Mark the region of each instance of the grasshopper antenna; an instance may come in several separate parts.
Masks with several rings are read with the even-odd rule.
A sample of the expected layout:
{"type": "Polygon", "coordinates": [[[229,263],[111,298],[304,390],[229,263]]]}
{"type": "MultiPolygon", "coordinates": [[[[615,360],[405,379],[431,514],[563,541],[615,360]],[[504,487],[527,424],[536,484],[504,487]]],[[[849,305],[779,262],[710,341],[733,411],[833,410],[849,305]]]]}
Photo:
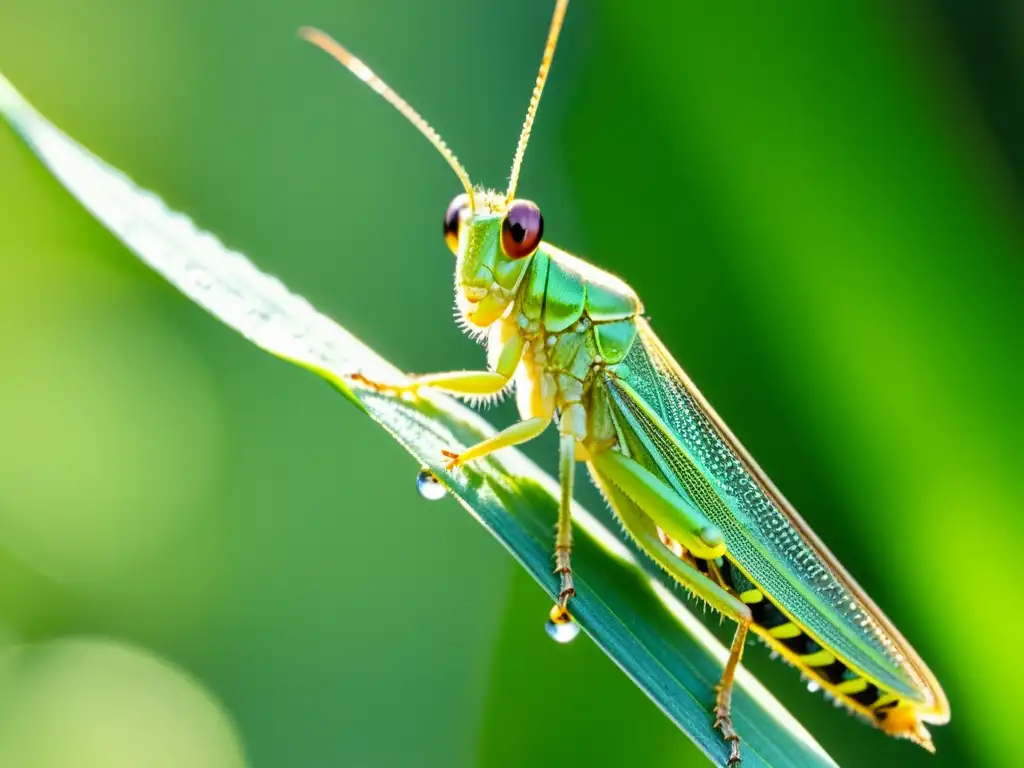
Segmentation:
{"type": "Polygon", "coordinates": [[[510,202],[514,197],[525,151],[529,139],[541,96],[547,79],[566,12],[569,0],[557,0],[538,74],[518,143],[510,175],[510,182],[505,202],[510,202]]]}
{"type": "Polygon", "coordinates": [[[474,200],[473,188],[468,173],[434,128],[406,101],[359,59],[326,33],[311,27],[302,27],[298,33],[303,39],[319,48],[331,56],[362,81],[368,85],[394,107],[416,128],[423,134],[445,159],[456,174],[465,189],[469,199],[470,209],[473,210],[474,200]]]}

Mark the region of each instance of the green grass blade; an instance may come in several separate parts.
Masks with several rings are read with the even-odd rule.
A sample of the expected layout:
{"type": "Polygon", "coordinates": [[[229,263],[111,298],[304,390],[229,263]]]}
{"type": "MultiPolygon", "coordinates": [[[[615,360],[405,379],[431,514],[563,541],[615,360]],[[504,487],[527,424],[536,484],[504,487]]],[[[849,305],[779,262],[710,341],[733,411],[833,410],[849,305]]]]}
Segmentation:
{"type": "MultiPolygon", "coordinates": [[[[459,449],[495,432],[479,415],[447,397],[431,395],[412,403],[346,387],[344,376],[355,371],[393,381],[401,372],[329,318],[214,238],[66,136],[39,114],[0,75],[0,112],[57,179],[104,225],[136,255],[203,308],[268,352],[314,371],[326,378],[394,437],[421,465],[430,467],[468,511],[500,541],[550,596],[557,590],[551,558],[556,507],[556,481],[520,453],[509,449],[453,475],[443,472],[440,449],[459,449]]],[[[577,505],[574,568],[578,593],[572,611],[588,635],[715,763],[723,764],[728,752],[712,725],[710,711],[726,650],[693,615],[652,566],[586,510],[577,505]]],[[[835,764],[802,728],[755,679],[741,669],[734,701],[734,722],[743,739],[744,766],[818,766],[835,764]]]]}

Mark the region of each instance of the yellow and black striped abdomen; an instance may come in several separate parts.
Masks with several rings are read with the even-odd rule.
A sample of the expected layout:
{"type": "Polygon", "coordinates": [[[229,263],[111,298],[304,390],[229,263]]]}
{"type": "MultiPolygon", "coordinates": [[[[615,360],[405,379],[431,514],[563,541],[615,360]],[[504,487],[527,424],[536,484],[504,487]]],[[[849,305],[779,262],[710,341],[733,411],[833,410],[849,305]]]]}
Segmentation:
{"type": "MultiPolygon", "coordinates": [[[[831,651],[818,643],[807,631],[788,616],[734,564],[726,559],[716,569],[724,586],[733,592],[750,608],[753,621],[752,630],[765,640],[767,644],[804,673],[807,677],[850,709],[874,721],[885,729],[885,721],[900,704],[899,696],[882,688],[853,669],[831,651]]],[[[709,567],[706,561],[698,563],[703,571],[709,567]]]]}

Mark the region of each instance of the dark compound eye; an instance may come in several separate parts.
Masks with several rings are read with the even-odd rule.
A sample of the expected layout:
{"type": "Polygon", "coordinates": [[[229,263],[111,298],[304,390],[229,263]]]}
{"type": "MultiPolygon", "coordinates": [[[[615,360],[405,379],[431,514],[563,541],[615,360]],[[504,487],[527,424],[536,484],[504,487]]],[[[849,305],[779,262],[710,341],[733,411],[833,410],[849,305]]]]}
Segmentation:
{"type": "Polygon", "coordinates": [[[502,246],[505,253],[509,258],[518,259],[530,255],[538,246],[542,239],[544,225],[542,216],[538,206],[533,202],[525,200],[515,200],[509,205],[502,229],[502,246]]]}
{"type": "Polygon", "coordinates": [[[457,253],[459,236],[459,226],[462,214],[469,206],[469,199],[467,194],[463,193],[455,197],[449,205],[445,214],[444,221],[444,235],[446,243],[453,253],[457,253]]]}

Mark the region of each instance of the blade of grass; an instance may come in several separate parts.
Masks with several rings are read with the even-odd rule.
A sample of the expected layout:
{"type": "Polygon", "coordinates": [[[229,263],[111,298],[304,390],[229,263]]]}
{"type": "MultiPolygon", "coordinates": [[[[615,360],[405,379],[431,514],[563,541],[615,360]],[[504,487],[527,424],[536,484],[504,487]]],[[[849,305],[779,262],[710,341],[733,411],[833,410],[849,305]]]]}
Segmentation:
{"type": "MultiPolygon", "coordinates": [[[[359,371],[377,379],[394,380],[402,374],[383,358],[272,277],[261,272],[241,254],[231,250],[69,138],[39,113],[0,75],[0,113],[70,193],[133,252],[189,298],[264,350],[320,374],[394,437],[422,465],[430,468],[467,510],[499,540],[552,598],[559,586],[552,572],[552,532],[557,510],[557,483],[521,453],[509,449],[454,474],[444,472],[440,450],[460,448],[495,433],[479,415],[449,398],[428,393],[416,401],[398,400],[348,385],[346,375],[359,371]]],[[[577,505],[573,511],[578,534],[574,554],[577,593],[573,613],[587,634],[715,763],[724,764],[728,750],[712,726],[711,705],[727,651],[684,605],[672,584],[593,515],[577,505]]],[[[807,733],[753,677],[741,669],[733,706],[747,766],[818,766],[835,764],[807,733]]]]}

